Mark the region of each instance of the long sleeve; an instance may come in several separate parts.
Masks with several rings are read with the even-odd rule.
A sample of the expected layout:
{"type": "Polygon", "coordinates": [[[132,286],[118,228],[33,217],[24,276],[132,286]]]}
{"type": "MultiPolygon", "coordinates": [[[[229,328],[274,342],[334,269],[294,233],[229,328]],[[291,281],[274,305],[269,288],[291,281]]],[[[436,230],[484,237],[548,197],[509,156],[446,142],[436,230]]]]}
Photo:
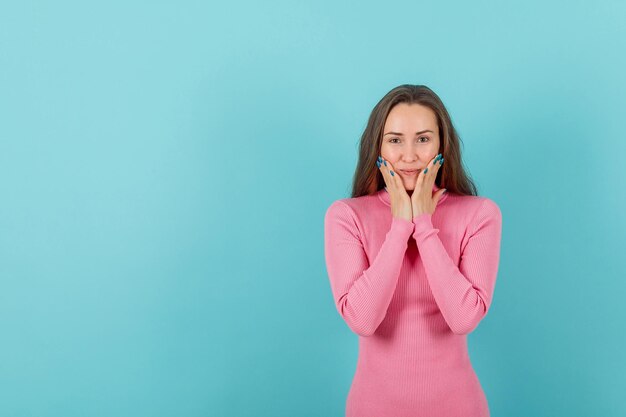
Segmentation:
{"type": "Polygon", "coordinates": [[[499,264],[502,221],[501,211],[495,202],[485,198],[469,227],[470,236],[462,252],[458,268],[449,256],[438,235],[439,229],[434,228],[431,214],[425,213],[413,218],[415,229],[413,233],[433,296],[445,320],[453,332],[460,335],[472,332],[487,313],[492,300],[499,264]]]}
{"type": "Polygon", "coordinates": [[[353,210],[347,204],[337,200],[328,209],[325,216],[325,255],[327,271],[336,307],[339,313],[352,331],[361,336],[371,336],[383,320],[394,293],[409,240],[414,229],[413,221],[392,217],[391,225],[377,255],[370,266],[361,238],[353,210]]]}

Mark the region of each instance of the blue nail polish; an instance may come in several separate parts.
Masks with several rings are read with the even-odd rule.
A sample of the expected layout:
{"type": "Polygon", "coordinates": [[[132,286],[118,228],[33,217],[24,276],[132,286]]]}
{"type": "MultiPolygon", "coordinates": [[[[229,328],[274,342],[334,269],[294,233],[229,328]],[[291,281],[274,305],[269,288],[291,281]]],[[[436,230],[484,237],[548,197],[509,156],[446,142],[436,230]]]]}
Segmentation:
{"type": "Polygon", "coordinates": [[[393,171],[390,171],[391,175],[394,176],[395,175],[393,171]]]}
{"type": "Polygon", "coordinates": [[[443,164],[444,160],[444,158],[441,158],[439,162],[441,166],[443,164]]]}
{"type": "Polygon", "coordinates": [[[437,163],[441,158],[441,154],[438,154],[435,159],[434,162],[435,163],[437,163]]]}
{"type": "Polygon", "coordinates": [[[385,166],[387,166],[387,165],[386,161],[383,161],[385,166]]]}
{"type": "Polygon", "coordinates": [[[428,172],[428,168],[427,168],[422,172],[427,173],[428,172]]]}
{"type": "Polygon", "coordinates": [[[379,169],[381,165],[379,161],[376,161],[376,164],[379,169]]]}

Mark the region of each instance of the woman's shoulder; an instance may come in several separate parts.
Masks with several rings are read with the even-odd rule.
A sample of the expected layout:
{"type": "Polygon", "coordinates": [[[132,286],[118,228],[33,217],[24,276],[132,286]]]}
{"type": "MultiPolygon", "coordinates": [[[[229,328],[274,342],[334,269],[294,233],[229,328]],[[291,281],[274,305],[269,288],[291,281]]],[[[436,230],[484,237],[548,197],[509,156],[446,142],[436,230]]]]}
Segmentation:
{"type": "Polygon", "coordinates": [[[451,196],[452,198],[450,202],[454,205],[458,205],[463,212],[467,213],[474,224],[479,224],[487,220],[495,220],[501,222],[502,214],[500,207],[494,200],[485,196],[459,195],[451,196]]]}
{"type": "Polygon", "coordinates": [[[379,201],[378,192],[373,194],[363,195],[359,197],[350,197],[340,198],[332,202],[328,208],[329,210],[332,209],[336,211],[337,207],[348,208],[357,211],[379,201]]]}
{"type": "Polygon", "coordinates": [[[350,223],[352,226],[361,227],[364,218],[369,218],[368,214],[374,213],[377,210],[383,205],[376,192],[375,194],[353,197],[340,198],[332,201],[326,210],[325,217],[326,222],[331,221],[341,221],[350,223]]]}
{"type": "Polygon", "coordinates": [[[484,207],[487,209],[492,209],[499,208],[497,203],[492,199],[488,197],[484,196],[476,195],[460,195],[450,194],[450,198],[451,196],[461,204],[468,206],[478,207],[476,208],[484,207]]]}
{"type": "Polygon", "coordinates": [[[331,216],[344,215],[342,216],[353,214],[359,205],[360,201],[358,200],[364,197],[359,197],[355,198],[342,198],[332,201],[326,210],[326,217],[331,216]]]}

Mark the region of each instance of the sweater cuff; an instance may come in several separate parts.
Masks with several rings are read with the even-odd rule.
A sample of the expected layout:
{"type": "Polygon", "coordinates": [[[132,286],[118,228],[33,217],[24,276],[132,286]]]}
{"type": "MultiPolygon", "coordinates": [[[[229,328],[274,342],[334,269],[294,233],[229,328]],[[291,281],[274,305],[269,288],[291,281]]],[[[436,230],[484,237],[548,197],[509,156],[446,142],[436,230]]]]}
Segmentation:
{"type": "Polygon", "coordinates": [[[394,235],[398,235],[404,237],[407,241],[413,232],[415,227],[413,222],[406,219],[396,217],[392,217],[392,221],[390,229],[390,233],[394,235]]]}
{"type": "Polygon", "coordinates": [[[418,233],[424,232],[428,230],[435,228],[432,223],[432,215],[429,213],[423,213],[413,218],[413,223],[415,226],[415,232],[418,233]]]}
{"type": "Polygon", "coordinates": [[[413,236],[418,246],[425,240],[430,236],[438,233],[439,229],[434,228],[432,221],[432,215],[429,213],[423,213],[413,218],[414,229],[413,236]]]}

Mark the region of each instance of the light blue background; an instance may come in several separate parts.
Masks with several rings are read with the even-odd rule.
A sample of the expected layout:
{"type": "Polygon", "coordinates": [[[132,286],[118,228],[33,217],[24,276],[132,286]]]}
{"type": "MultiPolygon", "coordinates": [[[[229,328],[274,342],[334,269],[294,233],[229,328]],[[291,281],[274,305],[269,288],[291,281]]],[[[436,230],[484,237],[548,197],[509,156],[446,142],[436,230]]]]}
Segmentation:
{"type": "Polygon", "coordinates": [[[622,416],[626,414],[625,295],[625,190],[624,154],[626,7],[622,1],[576,2],[286,2],[3,2],[0,8],[0,416],[341,416],[357,360],[357,339],[335,311],[323,257],[323,214],[333,200],[348,196],[356,161],[357,143],[373,106],[391,88],[406,83],[429,85],[445,102],[463,141],[464,160],[481,193],[497,202],[504,216],[500,269],[492,309],[468,339],[471,358],[495,416],[622,416]]]}

